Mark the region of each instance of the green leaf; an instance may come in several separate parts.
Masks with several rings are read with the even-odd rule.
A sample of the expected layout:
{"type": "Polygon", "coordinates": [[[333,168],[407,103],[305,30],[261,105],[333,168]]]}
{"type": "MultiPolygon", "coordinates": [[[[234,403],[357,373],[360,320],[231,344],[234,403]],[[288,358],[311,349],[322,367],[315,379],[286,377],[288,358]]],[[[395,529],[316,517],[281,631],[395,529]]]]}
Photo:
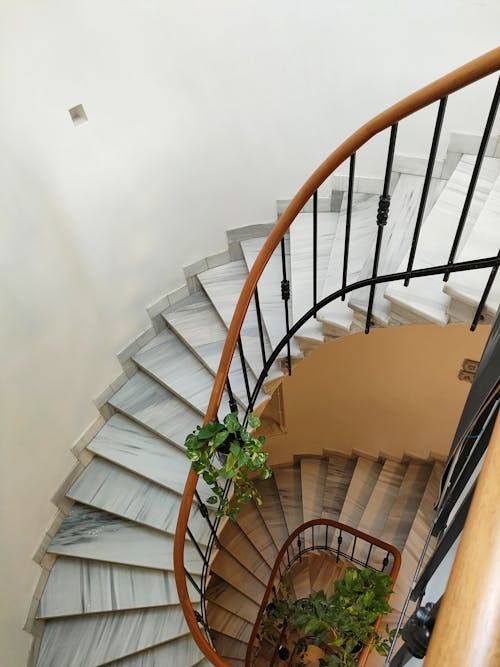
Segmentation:
{"type": "Polygon", "coordinates": [[[226,427],[229,433],[236,433],[241,429],[241,425],[236,414],[230,413],[223,420],[226,427]]]}
{"type": "Polygon", "coordinates": [[[259,427],[261,424],[261,422],[259,418],[256,414],[252,413],[251,412],[248,416],[248,422],[250,426],[254,429],[259,427]]]}
{"type": "Polygon", "coordinates": [[[215,436],[213,440],[214,445],[215,447],[219,447],[227,438],[229,434],[228,430],[223,430],[218,432],[215,436]]]}
{"type": "Polygon", "coordinates": [[[209,497],[206,502],[213,505],[213,504],[217,504],[219,499],[218,498],[216,495],[209,497]]]}

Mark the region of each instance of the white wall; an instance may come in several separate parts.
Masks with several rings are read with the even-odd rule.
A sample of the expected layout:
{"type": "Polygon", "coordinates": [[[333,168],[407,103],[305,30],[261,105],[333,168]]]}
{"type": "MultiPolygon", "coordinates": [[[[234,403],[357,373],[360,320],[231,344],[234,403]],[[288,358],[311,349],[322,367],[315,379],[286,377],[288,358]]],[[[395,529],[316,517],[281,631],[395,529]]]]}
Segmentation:
{"type": "MultiPolygon", "coordinates": [[[[276,198],[290,197],[321,159],[364,120],[405,94],[496,45],[500,6],[496,0],[351,1],[311,0],[195,0],[171,1],[89,0],[83,3],[54,0],[1,0],[0,5],[0,215],[1,344],[2,548],[4,587],[2,596],[1,663],[14,667],[25,664],[30,638],[21,631],[38,571],[30,559],[54,511],[48,499],[73,464],[67,449],[96,414],[91,401],[120,371],[113,354],[147,324],[144,307],[182,282],[181,266],[224,248],[224,229],[273,218],[276,198]],[[85,106],[90,122],[75,129],[67,109],[81,102],[85,106]]],[[[475,132],[480,129],[487,102],[472,105],[467,94],[463,108],[450,107],[450,128],[475,132]]],[[[401,128],[400,151],[421,154],[422,121],[401,128]]],[[[376,171],[372,152],[361,164],[366,176],[376,171]]]]}

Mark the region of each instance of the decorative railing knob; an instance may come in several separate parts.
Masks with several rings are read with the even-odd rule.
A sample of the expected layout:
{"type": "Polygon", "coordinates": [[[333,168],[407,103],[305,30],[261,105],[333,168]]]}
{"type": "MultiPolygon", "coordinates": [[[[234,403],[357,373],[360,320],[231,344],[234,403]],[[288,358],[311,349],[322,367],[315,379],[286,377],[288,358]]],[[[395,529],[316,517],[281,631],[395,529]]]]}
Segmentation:
{"type": "Polygon", "coordinates": [[[391,198],[390,195],[381,195],[379,199],[378,209],[377,216],[377,225],[380,227],[384,226],[387,224],[390,205],[391,198]]]}

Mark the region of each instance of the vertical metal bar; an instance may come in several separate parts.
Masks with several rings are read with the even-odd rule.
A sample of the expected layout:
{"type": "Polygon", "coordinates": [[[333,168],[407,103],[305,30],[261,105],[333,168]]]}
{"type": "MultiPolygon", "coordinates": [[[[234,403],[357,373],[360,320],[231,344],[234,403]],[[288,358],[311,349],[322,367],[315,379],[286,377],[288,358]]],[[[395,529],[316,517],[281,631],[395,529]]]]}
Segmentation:
{"type": "Polygon", "coordinates": [[[291,375],[291,356],[289,334],[290,329],[289,308],[288,304],[290,297],[290,285],[287,277],[286,264],[285,241],[282,237],[281,242],[282,274],[281,289],[281,294],[285,309],[285,319],[287,339],[287,358],[288,374],[291,375]]]}
{"type": "MultiPolygon", "coordinates": [[[[411,247],[407,267],[408,274],[410,273],[412,269],[424,214],[430,185],[434,168],[441,131],[448,97],[444,97],[440,101],[433,136],[424,182],[422,193],[419,205],[411,247]]],[[[404,282],[405,287],[409,285],[410,278],[409,275],[404,282]]]]}
{"type": "Polygon", "coordinates": [[[356,545],[357,540],[357,536],[354,537],[354,538],[352,550],[350,559],[353,560],[354,558],[354,553],[356,545]]]}
{"type": "Polygon", "coordinates": [[[203,553],[191,530],[187,526],[187,532],[196,549],[198,552],[204,563],[207,563],[206,555],[203,553]]]}
{"type": "Polygon", "coordinates": [[[246,361],[244,356],[242,343],[240,335],[237,343],[240,361],[243,373],[245,387],[247,396],[248,406],[251,411],[251,394],[250,390],[247,370],[246,361]]]}
{"type": "Polygon", "coordinates": [[[315,547],[314,532],[314,524],[312,527],[312,545],[313,551],[315,547]]]}
{"type": "MultiPolygon", "coordinates": [[[[452,264],[455,258],[468,214],[474,193],[482,163],[500,101],[500,77],[499,77],[482,138],[464,204],[453,243],[448,261],[448,264],[452,264]]],[[[446,272],[443,279],[444,281],[448,280],[450,273],[446,272]]]]}
{"type": "MultiPolygon", "coordinates": [[[[385,174],[383,190],[382,195],[380,196],[377,215],[377,235],[372,275],[372,280],[377,277],[380,253],[384,228],[387,223],[389,213],[390,201],[389,191],[396,139],[397,134],[398,124],[392,125],[391,130],[385,174]]],[[[365,333],[369,334],[371,323],[371,317],[375,292],[375,285],[373,282],[370,287],[370,293],[369,297],[365,327],[365,333]]]]}
{"type": "Polygon", "coordinates": [[[329,527],[327,523],[326,527],[325,536],[325,549],[327,548],[328,542],[328,529],[329,527]]]}
{"type": "MultiPolygon", "coordinates": [[[[356,153],[353,153],[350,158],[349,178],[348,189],[348,195],[346,217],[345,239],[344,246],[343,272],[342,285],[342,289],[345,289],[347,282],[348,268],[349,248],[350,238],[351,220],[352,212],[353,194],[355,167],[356,153]]],[[[342,294],[341,300],[345,301],[345,294],[342,294]]]]}
{"type": "Polygon", "coordinates": [[[210,518],[209,511],[207,507],[201,498],[197,490],[195,490],[195,494],[200,512],[203,517],[207,522],[209,526],[214,539],[218,546],[220,546],[218,538],[216,532],[216,530],[210,518]]]}
{"type": "Polygon", "coordinates": [[[264,334],[260,304],[258,293],[258,288],[256,287],[254,292],[254,296],[256,308],[257,319],[259,334],[261,352],[263,363],[264,368],[266,364],[266,357],[264,341],[264,334]]]}
{"type": "Polygon", "coordinates": [[[366,560],[365,565],[365,567],[367,567],[369,562],[373,546],[373,545],[371,542],[370,545],[366,560]]]}
{"type": "Polygon", "coordinates": [[[229,377],[228,377],[226,381],[226,387],[228,394],[229,398],[229,402],[230,412],[233,413],[237,413],[238,411],[237,405],[232,391],[230,382],[229,377]]]}
{"type": "MultiPolygon", "coordinates": [[[[473,319],[470,329],[472,331],[474,331],[481,317],[483,309],[490,291],[492,287],[498,271],[498,265],[495,265],[491,270],[490,274],[478,306],[473,319]]],[[[497,255],[497,258],[500,258],[500,251],[497,255]]]]}
{"type": "MultiPolygon", "coordinates": [[[[316,306],[317,302],[317,254],[318,224],[318,193],[316,190],[313,195],[313,305],[316,306]]],[[[316,320],[317,314],[315,311],[314,316],[316,320]]]]}
{"type": "Polygon", "coordinates": [[[337,555],[336,559],[337,563],[339,561],[340,553],[341,546],[343,538],[342,535],[342,530],[340,530],[339,535],[337,539],[337,555]]]}
{"type": "Polygon", "coordinates": [[[186,568],[184,568],[185,574],[188,579],[195,589],[197,590],[198,594],[202,595],[202,591],[200,587],[186,568]]]}

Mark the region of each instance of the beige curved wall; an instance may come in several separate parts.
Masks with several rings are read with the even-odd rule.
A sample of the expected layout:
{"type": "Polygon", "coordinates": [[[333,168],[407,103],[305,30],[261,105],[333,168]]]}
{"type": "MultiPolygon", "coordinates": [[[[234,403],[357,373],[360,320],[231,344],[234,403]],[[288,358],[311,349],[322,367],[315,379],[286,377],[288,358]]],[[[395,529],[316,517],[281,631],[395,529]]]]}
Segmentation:
{"type": "Polygon", "coordinates": [[[381,452],[398,458],[407,453],[426,459],[432,452],[446,457],[470,387],[469,383],[457,379],[464,358],[479,360],[491,327],[481,326],[472,334],[467,325],[450,325],[443,327],[428,325],[372,329],[368,337],[362,332],[321,345],[296,367],[292,376],[283,382],[283,402],[287,433],[268,439],[271,463],[290,461],[290,453],[322,453],[324,448],[345,451],[362,450],[376,456],[381,452]]]}

